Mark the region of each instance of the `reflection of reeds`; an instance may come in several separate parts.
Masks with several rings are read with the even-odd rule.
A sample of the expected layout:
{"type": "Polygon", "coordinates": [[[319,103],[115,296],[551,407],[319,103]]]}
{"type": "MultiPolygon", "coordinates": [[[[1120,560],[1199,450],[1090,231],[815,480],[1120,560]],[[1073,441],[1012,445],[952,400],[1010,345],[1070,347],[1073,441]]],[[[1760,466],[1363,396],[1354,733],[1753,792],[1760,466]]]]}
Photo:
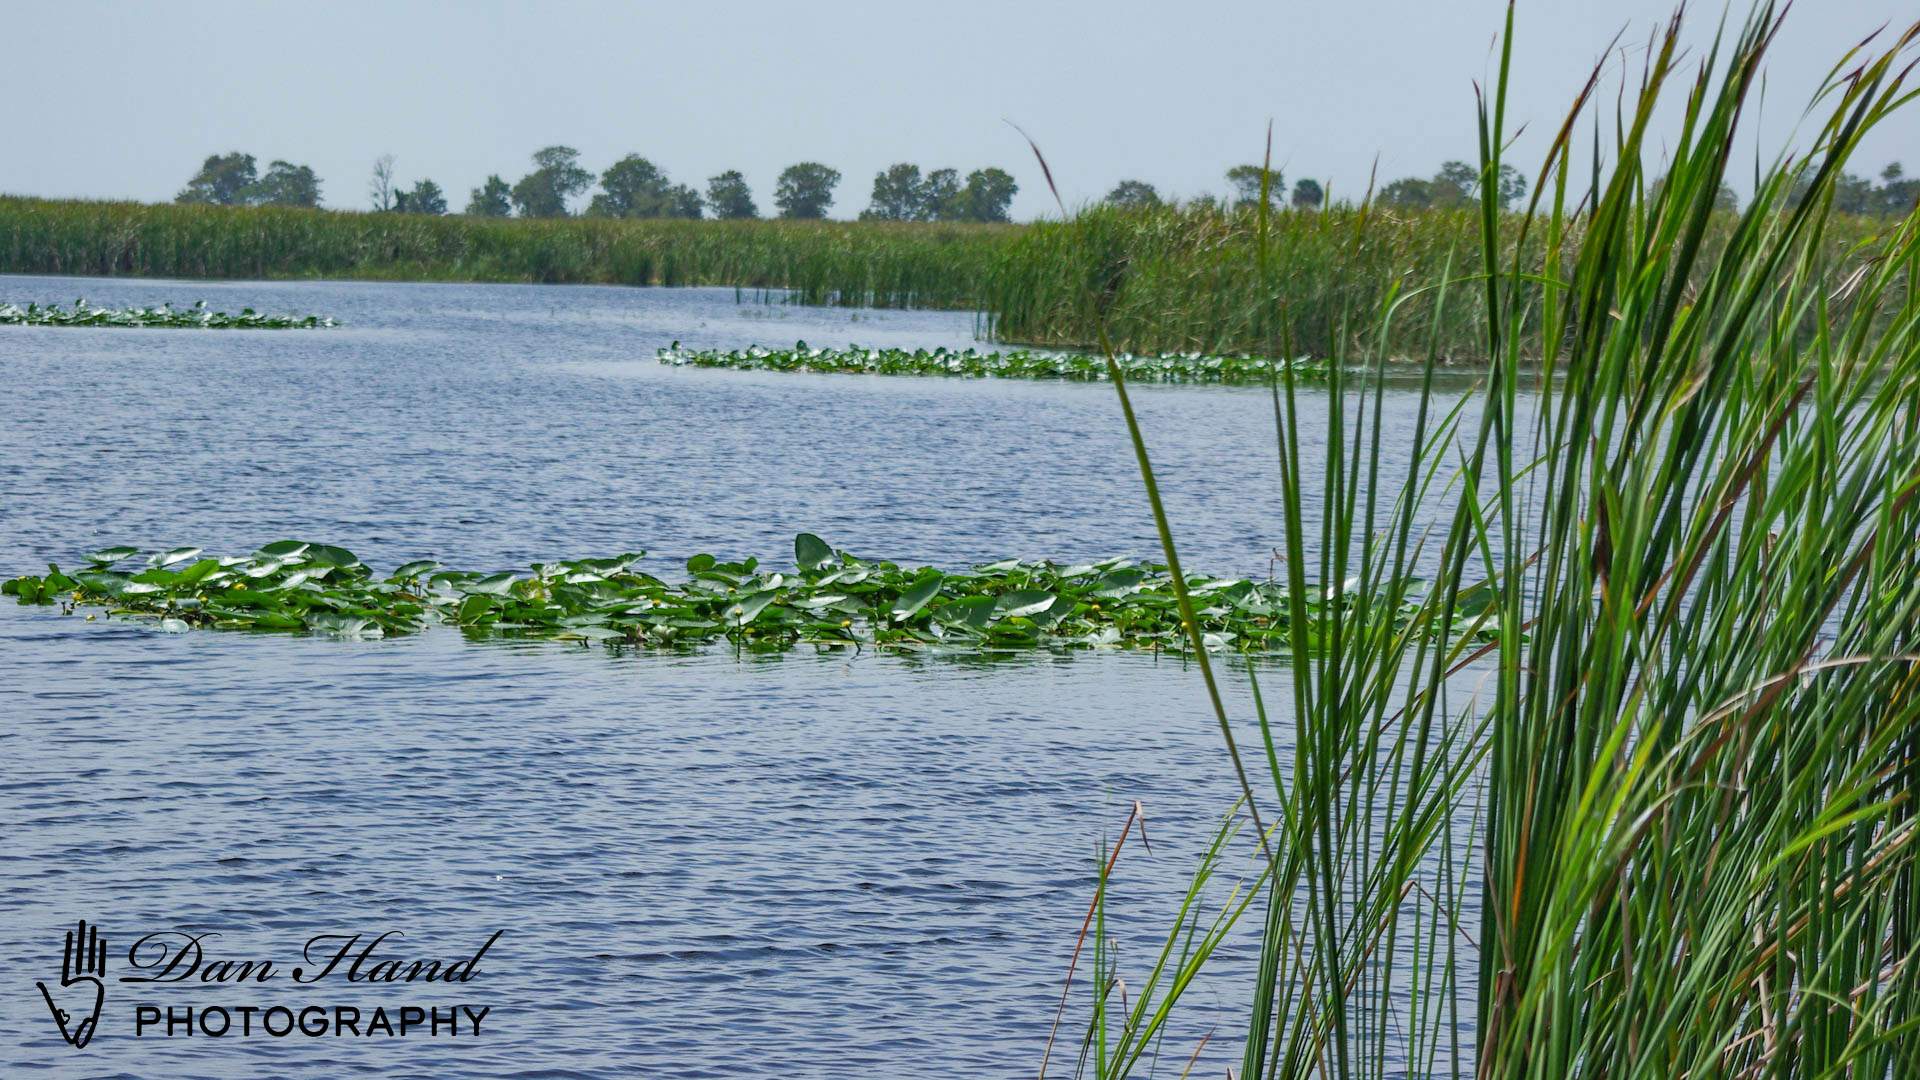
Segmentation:
{"type": "MultiPolygon", "coordinates": [[[[1271,830],[1258,875],[1208,919],[1190,893],[1153,966],[1124,979],[1098,936],[1083,1062],[1100,1077],[1127,1075],[1155,1053],[1177,1000],[1256,892],[1264,922],[1239,1075],[1566,1077],[1920,1075],[1920,914],[1915,807],[1920,775],[1920,309],[1905,286],[1920,262],[1920,215],[1899,224],[1836,272],[1827,207],[1838,175],[1861,137],[1904,101],[1904,66],[1920,25],[1879,53],[1859,49],[1836,65],[1815,152],[1764,171],[1755,206],[1736,221],[1716,222],[1712,204],[1778,22],[1764,3],[1745,29],[1718,40],[1693,83],[1677,61],[1678,19],[1654,38],[1644,77],[1630,80],[1608,164],[1576,175],[1567,166],[1573,119],[1556,141],[1533,212],[1513,221],[1482,205],[1479,244],[1391,303],[1358,308],[1371,375],[1332,365],[1325,446],[1300,447],[1298,416],[1309,400],[1283,372],[1274,385],[1289,596],[1304,597],[1306,580],[1353,581],[1354,605],[1291,606],[1283,625],[1298,643],[1284,706],[1255,703],[1264,761],[1249,792],[1271,830]],[[1382,376],[1396,318],[1418,312],[1430,375],[1455,317],[1480,327],[1485,379],[1464,412],[1423,407],[1413,431],[1381,430],[1382,376]],[[1645,147],[1656,101],[1685,97],[1683,138],[1645,147]],[[1373,603],[1412,605],[1406,622],[1369,617],[1373,603]],[[1668,182],[1654,188],[1641,162],[1670,155],[1668,182]],[[1541,278],[1527,246],[1567,273],[1541,278]],[[1555,342],[1539,371],[1528,340],[1555,342]],[[1309,536],[1307,507],[1329,509],[1309,536]]],[[[1481,116],[1482,175],[1496,175],[1506,136],[1507,52],[1481,116]]],[[[1347,332],[1333,333],[1334,359],[1356,360],[1347,332]]],[[[1218,847],[1202,863],[1201,880],[1218,873],[1218,847]]]]}

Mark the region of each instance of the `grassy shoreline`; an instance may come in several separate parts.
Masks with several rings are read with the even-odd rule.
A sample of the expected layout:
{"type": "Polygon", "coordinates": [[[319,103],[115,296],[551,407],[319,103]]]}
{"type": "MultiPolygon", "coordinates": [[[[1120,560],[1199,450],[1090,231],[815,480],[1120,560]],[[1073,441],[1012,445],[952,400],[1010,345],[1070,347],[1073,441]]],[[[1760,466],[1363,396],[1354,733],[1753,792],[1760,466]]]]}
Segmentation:
{"type": "MultiPolygon", "coordinates": [[[[992,340],[1043,348],[1092,349],[1105,332],[1112,346],[1129,352],[1330,357],[1356,347],[1404,358],[1436,352],[1443,363],[1482,362],[1489,333],[1483,312],[1471,304],[1435,305],[1435,284],[1475,272],[1483,220],[1472,210],[1395,211],[1371,206],[1277,212],[1262,225],[1251,212],[1202,206],[1125,210],[1096,206],[1066,220],[1019,225],[763,220],[508,219],[0,197],[0,273],[230,279],[317,279],[731,287],[747,290],[788,290],[799,303],[980,311],[992,340]],[[1388,336],[1342,339],[1342,327],[1391,325],[1388,336]]],[[[1894,223],[1835,214],[1820,258],[1825,266],[1858,265],[1860,250],[1894,223]]],[[[1536,232],[1521,253],[1520,215],[1500,216],[1497,244],[1537,273],[1547,266],[1536,232]]],[[[1702,240],[1709,256],[1725,245],[1739,218],[1716,212],[1702,240]]],[[[1531,313],[1517,327],[1529,356],[1544,353],[1531,313]]]]}
{"type": "Polygon", "coordinates": [[[988,268],[1017,226],[769,220],[745,221],[625,220],[581,218],[537,220],[365,213],[270,207],[242,208],[0,197],[0,273],[264,280],[318,278],[407,281],[698,286],[793,290],[800,302],[885,307],[972,308],[988,268]]]}

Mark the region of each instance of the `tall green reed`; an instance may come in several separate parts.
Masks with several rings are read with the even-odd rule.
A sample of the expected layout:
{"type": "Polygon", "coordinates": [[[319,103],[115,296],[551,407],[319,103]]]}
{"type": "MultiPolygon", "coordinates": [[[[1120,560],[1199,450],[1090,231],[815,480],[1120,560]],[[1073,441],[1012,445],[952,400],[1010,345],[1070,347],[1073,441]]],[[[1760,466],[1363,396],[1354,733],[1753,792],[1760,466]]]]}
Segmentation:
{"type": "Polygon", "coordinates": [[[728,285],[748,289],[791,289],[801,302],[948,308],[973,307],[992,259],[1017,230],[1011,226],[794,221],[530,220],[342,212],[287,208],[155,205],[0,197],[0,272],[217,278],[360,277],[377,279],[650,285],[728,285]]]}
{"type": "MultiPolygon", "coordinates": [[[[531,220],[53,200],[0,196],[0,273],[157,276],[238,279],[319,277],[393,280],[731,286],[744,290],[785,290],[800,303],[980,310],[982,329],[1003,340],[1064,347],[1097,346],[1102,332],[1118,347],[1140,352],[1267,353],[1287,340],[1298,354],[1323,359],[1359,348],[1375,327],[1355,316],[1436,278],[1460,251],[1474,248],[1481,219],[1469,210],[1391,211],[1365,205],[1318,211],[1225,209],[1204,204],[1134,211],[1097,207],[1063,220],[1021,226],[811,221],[531,220]],[[1287,298],[1284,308],[1271,302],[1276,288],[1287,298]]],[[[1432,338],[1453,365],[1484,361],[1487,335],[1482,304],[1455,304],[1445,311],[1410,305],[1393,321],[1387,345],[1401,357],[1418,357],[1432,338]]],[[[1882,226],[1877,220],[1840,217],[1829,220],[1829,248],[1843,251],[1882,226]]],[[[1704,243],[1712,251],[1725,243],[1738,219],[1725,213],[1713,216],[1704,243]]],[[[1523,218],[1506,212],[1497,218],[1504,247],[1519,243],[1523,218]]]]}
{"type": "MultiPolygon", "coordinates": [[[[1600,80],[1597,70],[1552,142],[1532,203],[1515,223],[1484,198],[1477,246],[1417,289],[1390,286],[1345,313],[1374,327],[1364,351],[1335,335],[1335,379],[1324,401],[1325,444],[1302,448],[1303,397],[1284,368],[1272,380],[1289,594],[1337,581],[1357,602],[1288,613],[1296,648],[1284,710],[1271,713],[1253,685],[1266,774],[1245,796],[1275,822],[1252,884],[1265,904],[1239,1076],[1893,1076],[1920,1073],[1920,914],[1913,801],[1920,777],[1920,309],[1908,287],[1920,262],[1920,215],[1834,253],[1831,207],[1836,179],[1864,135],[1909,101],[1906,63],[1920,28],[1843,56],[1815,104],[1812,152],[1763,168],[1753,206],[1723,226],[1712,206],[1782,15],[1762,2],[1742,27],[1722,28],[1687,79],[1677,14],[1657,35],[1608,132],[1593,119],[1594,165],[1577,174],[1571,160],[1600,80]],[[1410,315],[1427,336],[1424,382],[1412,430],[1388,429],[1382,403],[1396,323],[1410,315]],[[1484,382],[1450,408],[1432,385],[1450,312],[1464,306],[1485,332],[1484,382]],[[1646,169],[1655,110],[1678,99],[1680,131],[1656,185],[1646,169]],[[1369,615],[1371,605],[1409,600],[1419,614],[1392,627],[1369,615]],[[1405,468],[1389,476],[1385,439],[1406,441],[1405,468]]],[[[1144,987],[1118,1005],[1119,976],[1101,952],[1087,1062],[1099,1077],[1130,1075],[1157,1042],[1180,995],[1249,906],[1241,891],[1202,935],[1190,893],[1144,987]]],[[[1507,149],[1512,11],[1495,80],[1478,110],[1483,177],[1496,176],[1507,149]]],[[[1116,383],[1165,547],[1174,549],[1136,421],[1116,383]]],[[[1287,331],[1282,281],[1263,263],[1256,275],[1287,331]]],[[[1237,765],[1241,757],[1209,673],[1210,698],[1237,765]]]]}

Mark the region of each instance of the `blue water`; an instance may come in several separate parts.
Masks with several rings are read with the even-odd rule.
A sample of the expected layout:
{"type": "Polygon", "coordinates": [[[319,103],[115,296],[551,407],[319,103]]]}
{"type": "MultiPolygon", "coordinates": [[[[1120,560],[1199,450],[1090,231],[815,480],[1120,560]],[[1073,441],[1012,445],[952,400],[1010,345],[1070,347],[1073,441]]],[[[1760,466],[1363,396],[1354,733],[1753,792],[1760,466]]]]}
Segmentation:
{"type": "MultiPolygon", "coordinates": [[[[1091,889],[1096,852],[1140,800],[1154,848],[1129,847],[1110,898],[1123,967],[1143,976],[1200,852],[1236,791],[1195,670],[1163,657],[1106,654],[980,662],[798,652],[777,657],[622,655],[550,644],[471,643],[448,631],[374,643],[202,632],[174,635],[5,603],[0,613],[0,1075],[183,1077],[468,1075],[538,1077],[1028,1075],[1037,1067],[1091,889]],[[312,935],[402,932],[394,956],[453,958],[503,930],[472,983],[451,987],[109,985],[98,1037],[82,1051],[63,1043],[34,982],[59,976],[62,933],[80,917],[101,925],[119,975],[130,938],[149,931],[211,932],[207,955],[293,964],[312,935]],[[492,1007],[479,1038],[135,1037],[136,1006],[457,1004],[492,1007]]],[[[645,549],[663,576],[700,551],[785,565],[801,529],[862,555],[954,567],[1006,557],[1155,557],[1158,549],[1110,387],[668,369],[652,359],[664,344],[971,344],[973,316],[738,304],[732,290],[0,278],[0,301],[185,304],[333,315],[344,327],[295,333],[0,327],[0,357],[11,392],[0,430],[0,575],[31,572],[111,543],[243,553],[283,536],[342,544],[379,568],[422,556],[477,569],[645,549]]],[[[1264,576],[1279,541],[1270,403],[1260,391],[1142,387],[1136,394],[1190,569],[1264,576]]],[[[1193,990],[1162,1051],[1173,1076],[1208,1030],[1244,1021],[1251,921],[1216,972],[1193,990]]],[[[1086,1009],[1079,988],[1059,1051],[1069,1071],[1086,1009]]],[[[1224,1030],[1202,1059],[1213,1076],[1238,1048],[1224,1030]]],[[[1251,715],[1243,679],[1228,677],[1231,708],[1251,715]]]]}

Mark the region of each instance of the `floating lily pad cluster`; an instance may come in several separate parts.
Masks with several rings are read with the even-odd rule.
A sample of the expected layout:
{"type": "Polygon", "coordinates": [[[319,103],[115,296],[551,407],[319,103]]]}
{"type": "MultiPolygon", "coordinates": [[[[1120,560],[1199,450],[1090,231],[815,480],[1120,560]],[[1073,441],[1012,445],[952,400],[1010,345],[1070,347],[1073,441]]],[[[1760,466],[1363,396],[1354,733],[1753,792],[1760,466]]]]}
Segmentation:
{"type": "Polygon", "coordinates": [[[24,308],[10,304],[0,306],[0,325],[16,325],[212,329],[312,329],[337,325],[333,318],[318,316],[266,315],[245,307],[237,314],[211,310],[203,300],[186,309],[175,309],[165,304],[149,308],[116,309],[91,306],[85,299],[79,299],[71,309],[30,303],[24,308]]]}
{"type": "MultiPolygon", "coordinates": [[[[801,340],[792,349],[756,347],[732,351],[683,349],[678,342],[658,353],[659,362],[670,365],[792,372],[948,376],[1103,381],[1110,377],[1104,356],[1039,350],[981,352],[977,350],[866,348],[855,345],[842,349],[813,347],[801,340]]],[[[1324,378],[1327,366],[1306,359],[1278,360],[1248,356],[1209,356],[1198,352],[1145,355],[1120,354],[1114,358],[1128,381],[1176,383],[1265,383],[1289,368],[1297,378],[1324,378]]]]}
{"type": "MultiPolygon", "coordinates": [[[[476,636],[516,636],[646,647],[689,647],[724,640],[746,649],[772,651],[799,645],[996,649],[1108,647],[1178,650],[1188,648],[1167,569],[1116,558],[1074,565],[1006,560],[950,573],[862,559],[835,550],[811,533],[795,539],[795,569],[781,573],[700,553],[686,562],[684,580],[669,582],[637,568],[643,553],[532,565],[527,573],[452,570],[432,561],[410,562],[380,576],[342,547],[288,540],[269,544],[248,557],[206,557],[195,547],[148,554],[124,546],[87,555],[85,568],[16,578],[0,587],[24,604],[58,603],[68,612],[90,607],[178,632],[197,627],[373,637],[417,632],[444,623],[476,636]]],[[[1272,653],[1286,649],[1286,589],[1275,583],[1195,576],[1188,582],[1209,649],[1272,653]]],[[[1312,596],[1311,605],[1355,602],[1337,593],[1312,596]]]]}

